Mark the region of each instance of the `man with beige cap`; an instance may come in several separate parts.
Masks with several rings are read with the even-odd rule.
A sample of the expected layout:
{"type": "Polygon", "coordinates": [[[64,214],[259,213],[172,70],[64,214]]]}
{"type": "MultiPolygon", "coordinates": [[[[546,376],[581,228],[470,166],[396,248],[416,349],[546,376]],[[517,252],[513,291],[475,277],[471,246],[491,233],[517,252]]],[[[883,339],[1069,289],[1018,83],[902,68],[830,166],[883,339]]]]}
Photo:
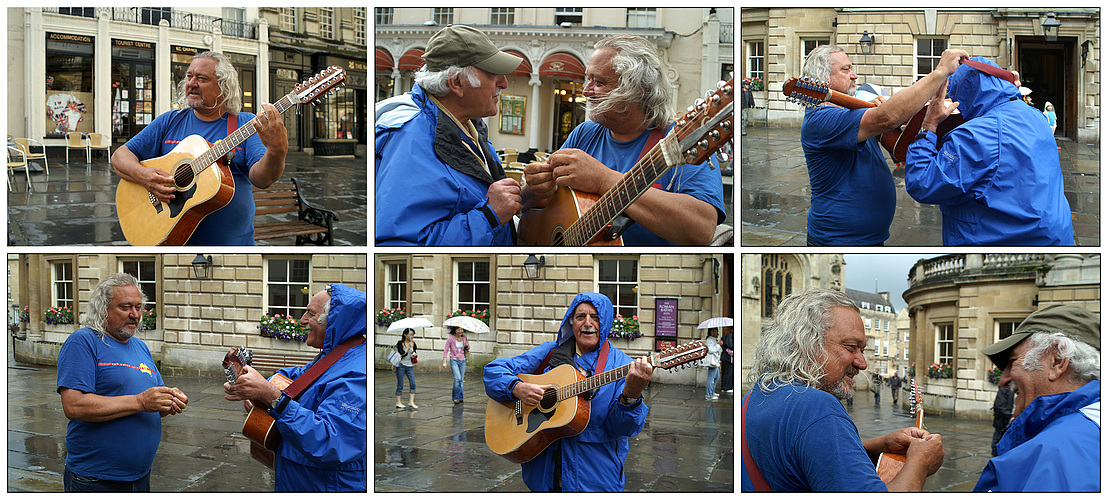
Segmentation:
{"type": "Polygon", "coordinates": [[[1100,321],[1097,315],[1079,305],[1048,305],[1029,315],[1010,336],[981,350],[1003,371],[1000,384],[1015,391],[1014,418],[997,446],[998,456],[988,462],[973,491],[1100,491],[1100,321]]]}
{"type": "Polygon", "coordinates": [[[411,92],[376,104],[375,145],[375,240],[377,245],[511,245],[515,243],[510,222],[519,211],[525,194],[518,182],[507,177],[488,136],[487,127],[481,118],[497,115],[500,92],[508,86],[506,75],[518,68],[523,59],[499,50],[483,32],[469,26],[450,25],[429,38],[423,58],[426,65],[415,74],[415,84],[411,92]]]}

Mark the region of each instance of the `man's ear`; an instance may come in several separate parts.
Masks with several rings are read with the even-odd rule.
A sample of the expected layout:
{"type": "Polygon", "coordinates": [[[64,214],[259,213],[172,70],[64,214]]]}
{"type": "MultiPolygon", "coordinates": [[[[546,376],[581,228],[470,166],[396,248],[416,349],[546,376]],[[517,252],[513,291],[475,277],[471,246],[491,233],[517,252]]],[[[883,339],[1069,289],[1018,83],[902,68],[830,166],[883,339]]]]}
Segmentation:
{"type": "Polygon", "coordinates": [[[462,78],[460,74],[449,79],[447,82],[448,87],[451,93],[460,98],[463,98],[467,88],[462,82],[462,78]]]}
{"type": "Polygon", "coordinates": [[[1049,365],[1046,367],[1048,371],[1047,373],[1049,381],[1054,381],[1062,378],[1069,371],[1070,365],[1070,360],[1060,355],[1055,347],[1055,349],[1051,349],[1049,365]]]}

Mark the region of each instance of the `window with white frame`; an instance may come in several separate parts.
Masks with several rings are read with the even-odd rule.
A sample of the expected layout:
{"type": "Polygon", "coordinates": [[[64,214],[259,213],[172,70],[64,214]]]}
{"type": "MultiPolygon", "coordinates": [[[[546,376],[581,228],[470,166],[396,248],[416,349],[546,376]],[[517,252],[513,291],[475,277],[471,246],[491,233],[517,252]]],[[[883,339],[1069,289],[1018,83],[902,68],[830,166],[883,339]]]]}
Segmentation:
{"type": "Polygon", "coordinates": [[[656,8],[640,7],[636,8],[627,8],[627,27],[632,28],[656,28],[656,8]]]}
{"type": "Polygon", "coordinates": [[[638,260],[635,256],[630,258],[599,259],[597,265],[597,281],[598,291],[609,298],[612,302],[616,313],[626,317],[631,317],[637,315],[638,307],[638,260]]]}
{"type": "Polygon", "coordinates": [[[438,25],[449,25],[454,23],[454,8],[432,8],[432,20],[438,25]]]}
{"type": "Polygon", "coordinates": [[[491,276],[489,260],[460,260],[455,262],[456,309],[475,311],[487,311],[490,307],[490,284],[491,276]]]}
{"type": "Polygon", "coordinates": [[[514,25],[514,20],[515,8],[507,7],[495,7],[490,9],[490,25],[514,25]]]}
{"type": "Polygon", "coordinates": [[[136,258],[124,257],[120,262],[120,271],[129,274],[137,279],[142,293],[147,297],[143,307],[145,309],[157,308],[157,268],[153,257],[145,258],[136,258]]]}
{"type": "Polygon", "coordinates": [[[51,302],[54,307],[74,307],[74,287],[72,262],[54,262],[51,266],[51,273],[52,293],[51,302]]]}
{"type": "Polygon", "coordinates": [[[935,362],[939,364],[949,363],[953,363],[954,343],[954,329],[953,324],[949,323],[935,324],[935,362]]]}
{"type": "Polygon", "coordinates": [[[801,55],[800,67],[802,68],[808,54],[813,50],[819,46],[830,44],[830,38],[802,38],[801,41],[803,45],[803,51],[801,55]]]}
{"type": "Polygon", "coordinates": [[[393,24],[394,14],[394,8],[390,7],[377,7],[375,10],[375,25],[386,25],[393,24]]]}
{"type": "Polygon", "coordinates": [[[903,358],[901,358],[905,361],[908,361],[909,357],[909,349],[910,348],[906,347],[904,348],[903,349],[903,358]]]}
{"type": "Polygon", "coordinates": [[[889,320],[885,320],[884,323],[884,330],[885,332],[889,332],[890,330],[890,322],[889,320]]]}
{"type": "Polygon", "coordinates": [[[392,309],[403,308],[409,312],[407,308],[407,300],[408,281],[407,262],[390,262],[386,264],[386,284],[385,282],[386,293],[384,299],[384,307],[392,309]]]}
{"type": "Polygon", "coordinates": [[[319,7],[319,15],[320,37],[324,39],[334,39],[334,7],[319,7]]]}
{"type": "Polygon", "coordinates": [[[763,83],[765,80],[765,46],[763,41],[751,41],[747,43],[747,63],[748,77],[762,79],[763,83]]]}
{"type": "MultiPolygon", "coordinates": [[[[886,338],[886,340],[883,344],[883,355],[885,356],[889,356],[889,351],[890,343],[886,338]]],[[[894,356],[895,358],[895,353],[894,356]]]]}
{"type": "Polygon", "coordinates": [[[574,8],[570,7],[555,7],[555,24],[560,26],[563,23],[567,22],[574,26],[579,26],[582,24],[583,14],[583,8],[579,7],[574,8]]]}
{"type": "Polygon", "coordinates": [[[296,9],[292,7],[279,7],[279,19],[280,29],[283,31],[292,32],[296,32],[297,28],[296,21],[296,9]]]}
{"type": "Polygon", "coordinates": [[[936,68],[941,59],[941,55],[947,47],[947,40],[940,38],[918,38],[916,45],[916,78],[917,80],[926,76],[936,68]]]}
{"type": "Polygon", "coordinates": [[[353,7],[354,23],[354,43],[365,45],[366,43],[366,33],[367,29],[366,26],[367,16],[366,7],[353,7]]]}
{"type": "Polygon", "coordinates": [[[293,258],[271,257],[266,260],[266,277],[265,281],[266,299],[266,313],[272,315],[289,315],[298,320],[304,313],[311,297],[314,293],[310,288],[311,283],[310,260],[293,258]]]}
{"type": "Polygon", "coordinates": [[[998,342],[1010,336],[1022,320],[1015,320],[999,319],[994,321],[994,336],[993,343],[998,342]]]}
{"type": "Polygon", "coordinates": [[[865,328],[866,330],[870,330],[872,327],[872,322],[873,320],[869,318],[865,318],[864,320],[865,328]]]}

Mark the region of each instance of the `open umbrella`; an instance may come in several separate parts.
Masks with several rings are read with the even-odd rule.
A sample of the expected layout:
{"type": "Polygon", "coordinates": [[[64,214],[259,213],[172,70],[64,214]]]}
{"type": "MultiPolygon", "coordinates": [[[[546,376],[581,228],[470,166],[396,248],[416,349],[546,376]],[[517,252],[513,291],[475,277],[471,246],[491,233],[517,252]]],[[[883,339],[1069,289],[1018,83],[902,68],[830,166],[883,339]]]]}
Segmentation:
{"type": "Polygon", "coordinates": [[[407,328],[418,328],[431,327],[435,326],[428,320],[423,318],[405,318],[391,323],[387,329],[386,333],[393,332],[402,331],[407,328]]]}
{"type": "Polygon", "coordinates": [[[701,323],[696,329],[706,329],[733,326],[734,322],[732,318],[726,317],[718,317],[714,318],[711,318],[701,323]]]}
{"type": "Polygon", "coordinates": [[[466,316],[455,316],[445,320],[442,326],[454,326],[459,327],[473,333],[485,333],[489,332],[488,326],[482,321],[472,317],[466,316]]]}

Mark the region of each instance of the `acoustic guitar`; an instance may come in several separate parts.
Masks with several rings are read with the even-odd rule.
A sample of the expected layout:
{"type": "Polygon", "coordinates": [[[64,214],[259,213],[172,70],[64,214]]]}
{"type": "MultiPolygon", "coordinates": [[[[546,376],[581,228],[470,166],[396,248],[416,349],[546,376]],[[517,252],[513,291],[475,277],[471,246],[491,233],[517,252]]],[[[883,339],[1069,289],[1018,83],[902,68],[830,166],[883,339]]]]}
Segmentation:
{"type": "MultiPolygon", "coordinates": [[[[141,165],[160,169],[172,175],[175,186],[174,198],[167,203],[159,201],[139,183],[121,179],[117,187],[116,200],[117,213],[124,236],[132,245],[141,246],[164,245],[181,245],[187,242],[200,222],[208,215],[228,204],[234,196],[235,184],[225,158],[227,153],[256,133],[256,117],[213,145],[199,135],[191,135],[185,138],[166,155],[141,161],[141,165]]],[[[313,103],[334,91],[335,87],[344,85],[346,70],[333,65],[300,84],[273,105],[282,113],[299,103],[313,103]]]]}
{"type": "MultiPolygon", "coordinates": [[[[877,473],[883,482],[887,483],[892,480],[903,467],[906,462],[906,454],[890,453],[882,453],[879,457],[876,466],[877,473]]],[[[914,415],[915,427],[923,429],[923,413],[922,396],[914,379],[910,395],[910,412],[914,415]]]]}
{"type": "Polygon", "coordinates": [[[544,209],[529,209],[521,215],[517,240],[521,245],[570,246],[598,245],[615,246],[623,244],[620,238],[606,238],[604,233],[618,217],[671,168],[678,165],[701,163],[731,139],[734,125],[733,98],[733,77],[728,81],[719,83],[716,90],[697,100],[676,122],[675,126],[623,176],[621,180],[603,195],[580,192],[567,187],[560,187],[544,209]]]}
{"type": "MultiPolygon", "coordinates": [[[[797,103],[807,107],[814,108],[826,101],[850,109],[873,108],[875,104],[830,89],[827,84],[807,79],[790,78],[784,84],[782,90],[788,101],[797,103]]],[[[921,129],[929,104],[929,102],[907,122],[899,128],[882,133],[879,141],[892,157],[895,163],[905,164],[907,150],[921,129]]],[[[948,132],[965,122],[961,114],[956,110],[937,126],[936,134],[941,142],[948,132]]]]}
{"type": "MultiPolygon", "coordinates": [[[[486,442],[492,451],[516,463],[526,462],[534,458],[558,439],[579,434],[587,427],[590,417],[590,402],[580,396],[602,386],[623,379],[629,371],[630,364],[588,377],[566,363],[540,375],[524,374],[517,375],[525,382],[541,385],[550,384],[538,406],[525,406],[518,400],[513,403],[504,403],[489,398],[486,409],[485,426],[486,442]]],[[[656,368],[671,369],[706,356],[708,350],[703,341],[695,341],[651,355],[650,363],[656,368]]]]}
{"type": "MultiPolygon", "coordinates": [[[[264,409],[255,406],[251,409],[244,422],[242,432],[250,441],[251,456],[258,461],[271,469],[275,469],[275,454],[281,438],[276,428],[275,421],[264,409]]],[[[251,363],[252,353],[244,346],[231,348],[223,360],[223,367],[228,380],[233,385],[245,367],[251,363]]],[[[279,374],[275,374],[268,380],[283,391],[293,381],[279,374]]]]}

